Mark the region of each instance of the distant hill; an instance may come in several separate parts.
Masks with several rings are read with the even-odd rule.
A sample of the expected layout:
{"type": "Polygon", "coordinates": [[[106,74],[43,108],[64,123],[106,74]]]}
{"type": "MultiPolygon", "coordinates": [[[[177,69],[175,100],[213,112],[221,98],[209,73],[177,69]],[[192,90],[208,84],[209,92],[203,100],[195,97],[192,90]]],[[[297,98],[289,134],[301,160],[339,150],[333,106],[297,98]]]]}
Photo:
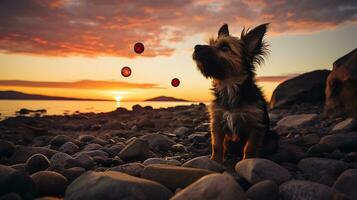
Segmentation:
{"type": "Polygon", "coordinates": [[[0,99],[7,100],[72,100],[91,101],[108,101],[110,100],[96,99],[85,99],[79,98],[63,97],[53,96],[49,96],[34,94],[30,94],[14,91],[0,91],[0,99]]]}
{"type": "Polygon", "coordinates": [[[186,102],[187,100],[175,98],[173,97],[163,96],[159,96],[157,97],[151,98],[144,101],[182,101],[186,102]]]}

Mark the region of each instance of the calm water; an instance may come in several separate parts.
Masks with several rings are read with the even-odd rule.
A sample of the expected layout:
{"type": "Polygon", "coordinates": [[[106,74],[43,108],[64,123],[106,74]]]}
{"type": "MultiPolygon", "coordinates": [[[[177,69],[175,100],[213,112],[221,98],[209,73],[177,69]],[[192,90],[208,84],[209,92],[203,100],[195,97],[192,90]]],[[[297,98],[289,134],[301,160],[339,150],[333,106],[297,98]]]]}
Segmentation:
{"type": "Polygon", "coordinates": [[[197,102],[126,102],[104,101],[60,101],[38,100],[0,100],[0,119],[12,116],[16,116],[16,112],[23,108],[34,110],[44,109],[48,111],[44,115],[53,115],[72,114],[76,112],[86,113],[87,112],[93,112],[97,113],[102,112],[107,112],[115,110],[118,107],[123,107],[131,111],[132,106],[136,104],[143,106],[151,105],[154,108],[165,108],[180,105],[186,105],[197,104],[197,102]]]}

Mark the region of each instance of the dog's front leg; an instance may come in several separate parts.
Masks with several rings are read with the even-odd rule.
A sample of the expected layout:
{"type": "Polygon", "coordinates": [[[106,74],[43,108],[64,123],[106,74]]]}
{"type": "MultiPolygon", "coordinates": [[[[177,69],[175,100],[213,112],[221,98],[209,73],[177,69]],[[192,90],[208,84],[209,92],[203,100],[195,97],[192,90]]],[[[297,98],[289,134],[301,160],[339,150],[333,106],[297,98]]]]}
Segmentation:
{"type": "Polygon", "coordinates": [[[251,132],[247,141],[244,148],[244,154],[243,159],[252,158],[258,158],[262,156],[262,152],[263,144],[264,134],[257,132],[251,132]]]}
{"type": "Polygon", "coordinates": [[[224,159],[224,136],[222,124],[221,120],[223,120],[216,117],[211,119],[211,139],[212,151],[212,155],[211,159],[218,162],[222,163],[224,159]]]}

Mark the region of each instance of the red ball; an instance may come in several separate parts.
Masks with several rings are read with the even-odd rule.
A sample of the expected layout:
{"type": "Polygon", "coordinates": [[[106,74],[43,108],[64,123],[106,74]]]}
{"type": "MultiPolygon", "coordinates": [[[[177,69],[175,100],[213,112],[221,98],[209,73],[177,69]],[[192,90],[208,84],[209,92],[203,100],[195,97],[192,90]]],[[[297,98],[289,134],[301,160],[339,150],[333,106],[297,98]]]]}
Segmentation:
{"type": "Polygon", "coordinates": [[[139,42],[135,44],[134,47],[134,51],[139,54],[143,53],[144,51],[144,45],[141,43],[139,42]]]}
{"type": "Polygon", "coordinates": [[[172,78],[171,85],[174,87],[178,87],[180,84],[180,80],[178,78],[174,78],[173,80],[172,78]]]}
{"type": "Polygon", "coordinates": [[[125,67],[122,68],[121,71],[122,76],[127,77],[129,77],[131,75],[131,71],[130,67],[125,66],[125,67]]]}

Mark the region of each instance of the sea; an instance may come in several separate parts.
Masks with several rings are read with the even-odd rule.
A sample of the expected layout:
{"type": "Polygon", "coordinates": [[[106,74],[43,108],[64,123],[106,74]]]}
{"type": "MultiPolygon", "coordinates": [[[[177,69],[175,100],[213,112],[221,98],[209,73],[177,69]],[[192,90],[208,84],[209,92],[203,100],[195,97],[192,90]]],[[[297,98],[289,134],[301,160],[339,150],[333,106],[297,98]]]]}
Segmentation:
{"type": "Polygon", "coordinates": [[[0,100],[0,120],[19,115],[17,112],[22,109],[35,110],[44,110],[47,112],[35,112],[31,114],[34,114],[43,116],[46,115],[68,115],[78,113],[84,113],[95,112],[93,113],[109,112],[115,110],[119,107],[125,108],[132,111],[132,106],[138,104],[142,106],[151,106],[154,108],[165,108],[172,107],[180,105],[184,105],[199,104],[199,102],[175,102],[171,101],[167,102],[161,101],[152,101],[130,102],[106,101],[88,101],[56,100],[0,100]]]}

